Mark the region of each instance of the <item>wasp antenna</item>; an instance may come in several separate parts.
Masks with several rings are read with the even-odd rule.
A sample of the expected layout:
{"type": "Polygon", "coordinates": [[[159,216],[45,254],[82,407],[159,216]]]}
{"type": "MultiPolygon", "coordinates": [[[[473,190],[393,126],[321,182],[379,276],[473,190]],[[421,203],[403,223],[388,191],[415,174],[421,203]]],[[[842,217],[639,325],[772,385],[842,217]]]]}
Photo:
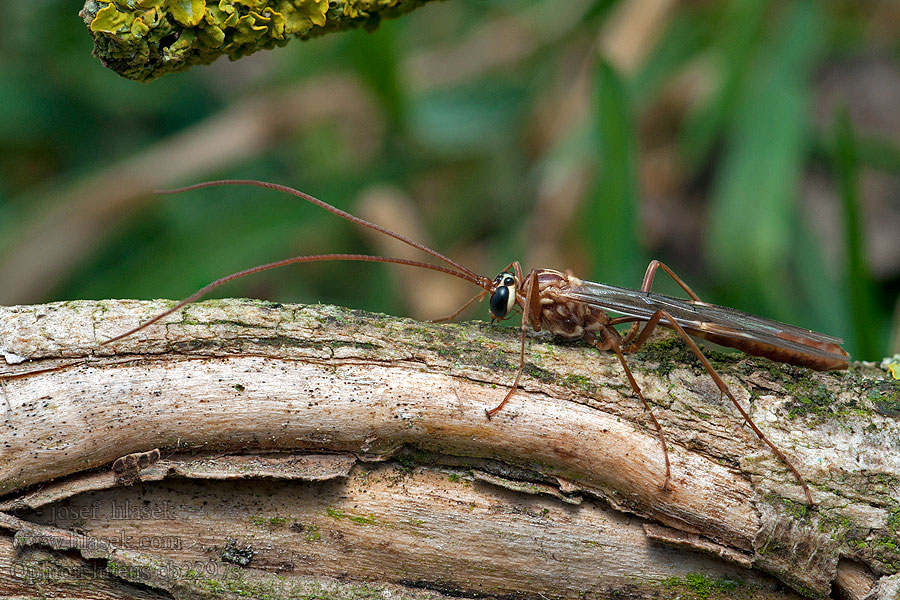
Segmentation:
{"type": "Polygon", "coordinates": [[[444,255],[422,244],[384,227],[351,214],[304,192],[284,185],[257,180],[243,179],[228,179],[203,182],[175,189],[155,191],[160,194],[172,194],[218,186],[237,185],[253,186],[286,193],[316,205],[346,220],[387,235],[436,258],[451,266],[458,271],[467,275],[484,287],[485,283],[489,283],[482,277],[444,255]]]}
{"type": "Polygon", "coordinates": [[[339,260],[386,263],[403,265],[427,269],[451,275],[483,287],[481,278],[439,265],[406,259],[367,255],[353,254],[325,254],[293,257],[249,268],[220,278],[203,287],[190,296],[180,301],[174,306],[132,329],[102,342],[101,345],[109,344],[129,336],[137,332],[175,312],[187,305],[201,298],[219,286],[236,279],[260,272],[293,264],[334,260],[339,260]]]}

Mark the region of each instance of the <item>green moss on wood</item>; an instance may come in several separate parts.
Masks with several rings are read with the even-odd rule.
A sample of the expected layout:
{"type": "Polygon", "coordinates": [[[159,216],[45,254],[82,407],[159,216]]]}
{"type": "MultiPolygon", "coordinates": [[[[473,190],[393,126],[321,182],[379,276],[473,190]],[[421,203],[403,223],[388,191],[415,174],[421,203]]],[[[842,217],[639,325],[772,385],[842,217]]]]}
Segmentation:
{"type": "MultiPolygon", "coordinates": [[[[636,369],[652,373],[660,377],[666,377],[675,369],[681,367],[691,367],[695,369],[704,369],[703,365],[687,344],[675,334],[671,333],[665,337],[649,341],[642,345],[633,355],[638,362],[636,369]],[[640,366],[641,362],[648,363],[648,366],[640,366]]],[[[716,370],[721,370],[741,362],[747,356],[738,352],[724,352],[702,348],[703,353],[716,370]]]]}
{"type": "Polygon", "coordinates": [[[873,403],[875,411],[885,416],[896,417],[900,417],[900,381],[886,378],[881,381],[870,382],[866,387],[867,396],[873,403]]]}
{"type": "Polygon", "coordinates": [[[337,508],[327,507],[326,510],[326,514],[330,517],[336,520],[346,519],[354,523],[362,525],[374,525],[379,524],[373,515],[357,515],[345,512],[337,508]]]}
{"type": "Polygon", "coordinates": [[[674,593],[684,600],[709,600],[723,598],[746,598],[751,596],[751,590],[745,586],[744,582],[739,580],[726,578],[713,578],[701,573],[689,573],[683,577],[670,577],[663,581],[663,587],[674,593]]]}
{"type": "Polygon", "coordinates": [[[252,524],[258,527],[263,527],[272,530],[286,525],[287,521],[285,518],[276,516],[271,517],[257,516],[251,519],[252,524]]]}
{"type": "Polygon", "coordinates": [[[393,17],[413,9],[428,0],[91,0],[87,0],[81,13],[94,41],[94,54],[105,65],[123,77],[145,82],[170,72],[182,71],[198,64],[209,64],[223,54],[234,60],[261,50],[284,45],[292,37],[306,39],[329,32],[361,27],[375,28],[382,17],[393,17]]]}

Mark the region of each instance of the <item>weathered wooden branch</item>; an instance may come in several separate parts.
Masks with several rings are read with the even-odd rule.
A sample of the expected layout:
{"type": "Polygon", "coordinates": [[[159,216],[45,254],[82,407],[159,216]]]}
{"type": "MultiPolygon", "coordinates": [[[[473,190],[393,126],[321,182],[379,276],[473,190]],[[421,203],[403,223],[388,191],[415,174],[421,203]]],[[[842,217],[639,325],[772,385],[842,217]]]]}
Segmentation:
{"type": "Polygon", "coordinates": [[[787,469],[748,429],[680,343],[664,337],[630,358],[633,370],[669,439],[674,489],[662,492],[663,465],[659,442],[613,357],[580,345],[529,338],[523,388],[492,421],[484,413],[500,401],[518,363],[517,330],[480,323],[436,325],[327,306],[296,306],[229,300],[204,302],[113,345],[98,344],[160,311],[165,303],[128,301],[79,302],[0,308],[0,397],[5,414],[0,455],[0,530],[0,594],[22,594],[40,577],[45,590],[91,589],[105,597],[189,597],[220,592],[279,598],[292,596],[355,597],[363,587],[377,597],[459,596],[524,594],[548,597],[692,597],[750,597],[763,598],[826,597],[834,586],[847,598],[897,598],[900,564],[900,383],[877,368],[856,365],[847,372],[817,373],[736,355],[715,355],[716,366],[763,431],[793,461],[811,486],[817,506],[807,508],[801,488],[787,469]]]}

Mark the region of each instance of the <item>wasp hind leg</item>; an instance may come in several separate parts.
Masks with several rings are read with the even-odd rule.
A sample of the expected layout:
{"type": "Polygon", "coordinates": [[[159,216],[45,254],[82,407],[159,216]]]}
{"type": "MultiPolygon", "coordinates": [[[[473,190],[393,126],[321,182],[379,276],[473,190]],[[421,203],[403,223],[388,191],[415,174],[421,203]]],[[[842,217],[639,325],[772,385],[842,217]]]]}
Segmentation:
{"type": "Polygon", "coordinates": [[[663,431],[650,406],[646,400],[625,359],[621,346],[621,334],[611,326],[599,330],[600,338],[592,332],[586,332],[583,338],[585,342],[602,351],[611,350],[615,353],[624,371],[634,393],[639,398],[648,414],[656,430],[662,447],[665,466],[665,479],[661,487],[664,492],[672,489],[671,482],[671,466],[665,436],[663,431]]]}

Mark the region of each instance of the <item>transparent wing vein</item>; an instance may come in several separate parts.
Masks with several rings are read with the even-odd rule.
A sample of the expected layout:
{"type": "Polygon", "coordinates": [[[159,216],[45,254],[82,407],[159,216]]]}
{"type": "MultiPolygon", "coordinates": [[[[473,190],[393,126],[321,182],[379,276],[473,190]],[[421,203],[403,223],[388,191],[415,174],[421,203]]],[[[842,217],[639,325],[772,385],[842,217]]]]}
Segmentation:
{"type": "Polygon", "coordinates": [[[659,309],[671,315],[676,322],[691,333],[704,332],[759,342],[790,350],[832,358],[840,358],[844,356],[818,348],[813,344],[834,344],[839,346],[843,341],[839,338],[771,320],[730,308],[648,292],[585,281],[580,285],[570,286],[560,291],[564,297],[624,316],[647,320],[659,309]]]}

